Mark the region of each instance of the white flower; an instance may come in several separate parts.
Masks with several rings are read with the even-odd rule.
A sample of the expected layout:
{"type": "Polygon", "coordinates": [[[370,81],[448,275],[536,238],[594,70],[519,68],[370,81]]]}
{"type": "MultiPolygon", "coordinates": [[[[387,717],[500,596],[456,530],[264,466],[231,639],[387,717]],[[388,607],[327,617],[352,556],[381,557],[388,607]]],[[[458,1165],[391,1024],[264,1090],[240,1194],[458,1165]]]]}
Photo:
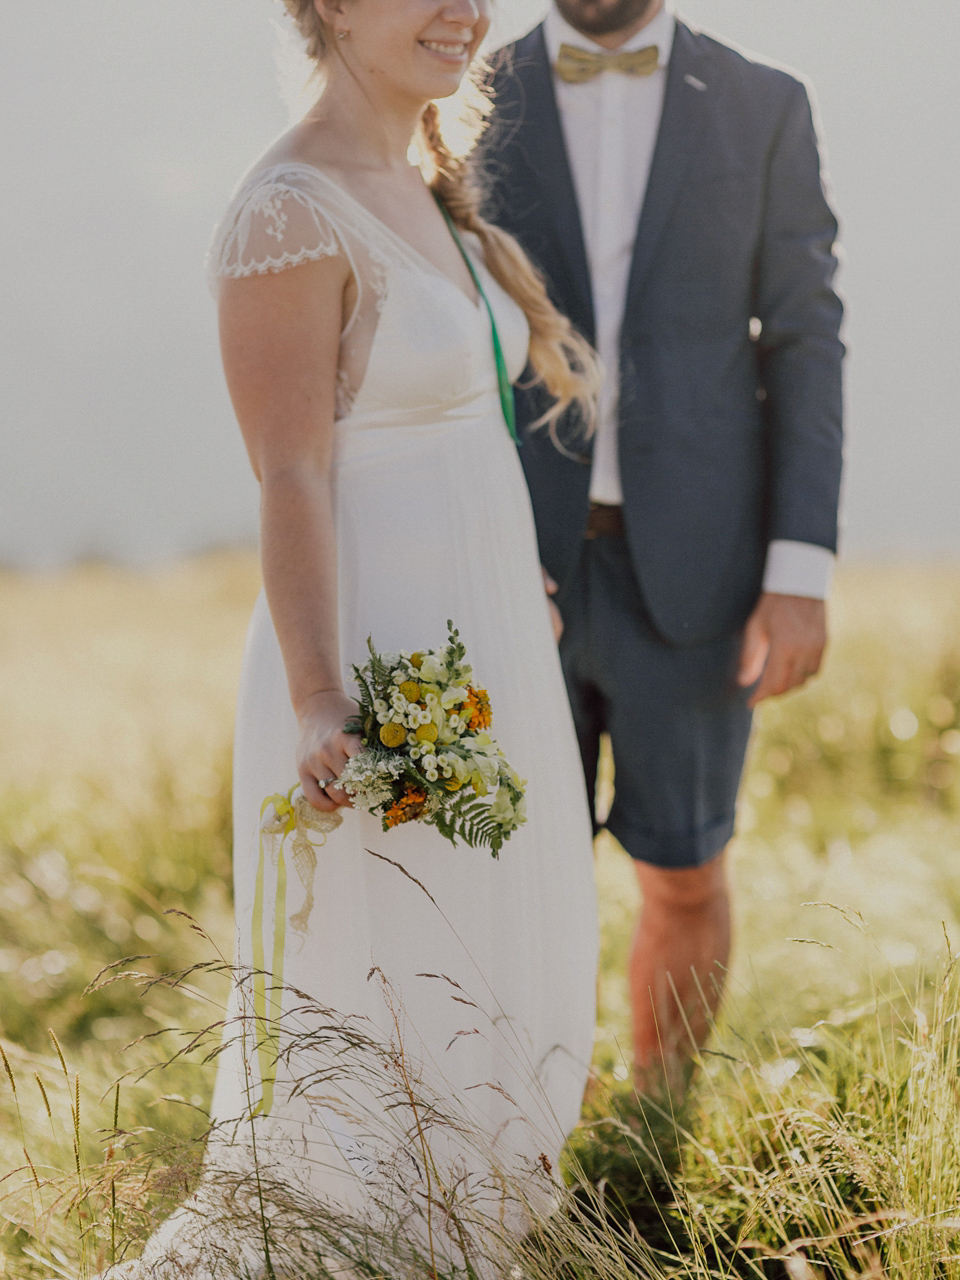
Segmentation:
{"type": "Polygon", "coordinates": [[[509,821],[514,815],[514,806],[512,798],[507,788],[500,786],[497,791],[496,795],[490,807],[490,816],[500,822],[509,821]]]}
{"type": "Polygon", "coordinates": [[[428,653],[424,658],[420,670],[421,677],[431,683],[444,683],[448,677],[447,665],[435,653],[428,653]]]}
{"type": "Polygon", "coordinates": [[[374,711],[379,715],[388,712],[388,705],[384,699],[375,699],[373,705],[374,711]]]}
{"type": "Polygon", "coordinates": [[[460,704],[465,700],[467,695],[465,689],[458,687],[454,687],[445,689],[441,696],[441,704],[446,711],[454,706],[460,704]]]}
{"type": "Polygon", "coordinates": [[[462,782],[466,781],[471,771],[466,761],[458,755],[452,752],[443,752],[437,757],[446,772],[447,768],[462,782]]]}
{"type": "Polygon", "coordinates": [[[426,770],[425,775],[428,781],[433,782],[438,781],[438,774],[435,768],[430,770],[426,770]]]}
{"type": "Polygon", "coordinates": [[[405,763],[399,757],[379,758],[371,750],[364,750],[346,762],[340,776],[340,783],[351,797],[356,808],[364,810],[372,809],[392,798],[392,781],[403,773],[405,763]]]}
{"type": "Polygon", "coordinates": [[[499,783],[499,768],[496,760],[482,754],[473,754],[471,760],[472,772],[479,773],[487,787],[491,788],[499,783]]]}
{"type": "Polygon", "coordinates": [[[526,820],[526,805],[525,798],[521,797],[519,801],[515,801],[508,788],[501,785],[490,807],[490,815],[502,827],[508,831],[514,830],[523,824],[526,820]]]}
{"type": "Polygon", "coordinates": [[[423,765],[425,770],[430,771],[436,771],[438,764],[437,758],[432,752],[422,756],[423,765]]]}
{"type": "Polygon", "coordinates": [[[403,671],[395,671],[392,676],[392,681],[394,685],[398,686],[404,682],[406,677],[403,671]]]}

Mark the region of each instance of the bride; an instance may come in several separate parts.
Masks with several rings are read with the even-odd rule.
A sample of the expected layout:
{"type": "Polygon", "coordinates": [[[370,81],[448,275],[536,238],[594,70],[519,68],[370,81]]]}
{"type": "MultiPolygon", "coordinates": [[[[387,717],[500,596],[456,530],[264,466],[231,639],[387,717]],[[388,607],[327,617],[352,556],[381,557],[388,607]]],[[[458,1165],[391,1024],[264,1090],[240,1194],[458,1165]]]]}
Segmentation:
{"type": "MultiPolygon", "coordinates": [[[[245,1035],[228,1035],[219,1068],[208,1167],[241,1167],[248,1144],[273,1183],[367,1217],[394,1194],[415,1207],[474,1194],[503,1219],[496,1197],[512,1177],[546,1176],[577,1119],[593,1043],[596,941],[590,822],[522,471],[511,431],[509,386],[529,365],[551,395],[555,417],[577,400],[588,415],[597,378],[593,356],[552,305],[516,243],[481,219],[465,166],[444,145],[436,101],[458,93],[489,26],[488,0],[285,0],[325,80],[320,101],[258,163],[243,181],[215,237],[211,255],[228,385],[261,494],[264,594],[251,621],[239,698],[234,777],[235,876],[239,974],[254,972],[263,954],[283,965],[283,1029],[273,1063],[245,1035]],[[344,727],[355,713],[349,664],[364,660],[368,635],[382,652],[442,645],[452,618],[492,702],[496,739],[527,784],[528,820],[494,862],[486,851],[451,846],[433,829],[414,823],[383,834],[378,818],[351,810],[336,780],[360,744],[344,727]],[[342,812],[343,822],[283,886],[269,857],[261,860],[261,804],[297,777],[312,813],[342,812]],[[382,1058],[454,1120],[433,1126],[428,1150],[421,1127],[389,1102],[357,1055],[380,1038],[382,1058]],[[313,1008],[343,1017],[350,1053],[316,1032],[313,1008]]],[[[220,1274],[215,1264],[187,1259],[211,1241],[190,1217],[202,1193],[154,1236],[127,1275],[220,1274]]],[[[240,1269],[255,1274],[265,1266],[255,1237],[240,1269]]],[[[238,976],[232,1008],[240,1023],[248,992],[238,976]]],[[[224,1274],[238,1274],[237,1260],[221,1258],[224,1274]]],[[[430,1240],[447,1229],[434,1214],[430,1240]]]]}

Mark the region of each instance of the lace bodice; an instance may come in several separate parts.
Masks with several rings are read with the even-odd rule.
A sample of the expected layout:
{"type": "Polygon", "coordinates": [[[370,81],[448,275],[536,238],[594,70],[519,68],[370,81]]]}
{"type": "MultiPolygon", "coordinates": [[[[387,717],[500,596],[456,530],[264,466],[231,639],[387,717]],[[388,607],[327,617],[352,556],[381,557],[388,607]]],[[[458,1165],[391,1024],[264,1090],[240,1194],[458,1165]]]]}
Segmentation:
{"type": "MultiPolygon", "coordinates": [[[[214,237],[208,259],[208,278],[215,295],[219,280],[280,271],[326,257],[343,256],[356,284],[356,301],[342,328],[337,400],[338,422],[363,411],[386,424],[392,413],[398,423],[465,404],[497,385],[489,321],[482,303],[475,303],[452,281],[322,171],[299,161],[253,171],[241,184],[214,237]]],[[[463,237],[495,313],[511,378],[519,378],[526,362],[529,333],[523,313],[487,272],[478,240],[463,237]]]]}

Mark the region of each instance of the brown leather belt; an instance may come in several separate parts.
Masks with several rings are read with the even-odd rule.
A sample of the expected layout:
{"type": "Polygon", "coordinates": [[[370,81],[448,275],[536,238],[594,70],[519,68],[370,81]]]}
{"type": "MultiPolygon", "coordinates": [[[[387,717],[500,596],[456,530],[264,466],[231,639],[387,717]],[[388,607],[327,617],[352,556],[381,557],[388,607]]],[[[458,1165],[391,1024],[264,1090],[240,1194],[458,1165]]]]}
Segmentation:
{"type": "Polygon", "coordinates": [[[591,502],[589,512],[585,538],[590,539],[605,536],[624,537],[625,531],[622,509],[620,505],[603,504],[591,502]]]}

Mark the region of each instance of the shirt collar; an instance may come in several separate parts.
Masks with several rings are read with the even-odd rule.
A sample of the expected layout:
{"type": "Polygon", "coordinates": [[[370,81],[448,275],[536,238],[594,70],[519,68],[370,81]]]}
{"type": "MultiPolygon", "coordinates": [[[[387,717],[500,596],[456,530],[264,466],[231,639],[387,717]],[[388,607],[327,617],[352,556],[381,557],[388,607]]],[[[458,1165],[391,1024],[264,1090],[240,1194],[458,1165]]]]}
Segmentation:
{"type": "MultiPolygon", "coordinates": [[[[660,52],[660,67],[666,67],[670,59],[676,28],[676,18],[671,0],[667,0],[663,8],[652,21],[644,26],[616,52],[632,52],[656,43],[660,52]]],[[[606,53],[610,52],[570,25],[563,17],[555,5],[551,5],[544,22],[544,32],[549,59],[552,65],[556,62],[561,44],[565,43],[594,52],[606,53]]]]}

